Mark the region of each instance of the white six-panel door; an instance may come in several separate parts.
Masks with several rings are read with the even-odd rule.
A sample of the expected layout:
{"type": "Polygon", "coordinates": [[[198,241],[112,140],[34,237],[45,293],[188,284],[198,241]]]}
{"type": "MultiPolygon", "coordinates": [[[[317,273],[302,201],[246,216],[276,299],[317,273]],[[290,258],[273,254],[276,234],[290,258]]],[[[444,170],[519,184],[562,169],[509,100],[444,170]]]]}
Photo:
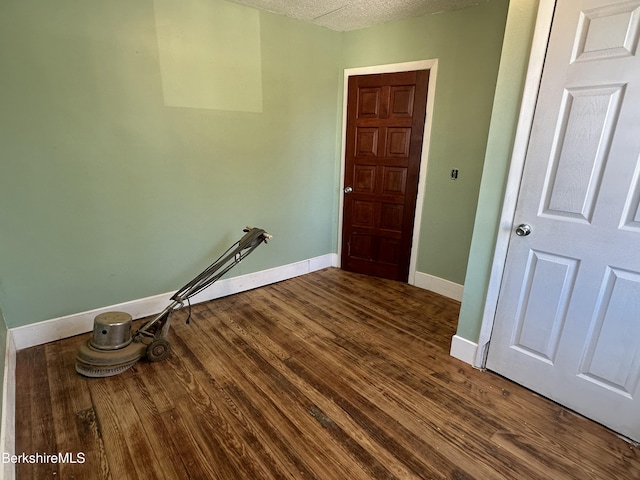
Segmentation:
{"type": "Polygon", "coordinates": [[[523,174],[486,366],[635,440],[640,441],[640,59],[638,41],[640,35],[640,0],[558,0],[523,174]]]}

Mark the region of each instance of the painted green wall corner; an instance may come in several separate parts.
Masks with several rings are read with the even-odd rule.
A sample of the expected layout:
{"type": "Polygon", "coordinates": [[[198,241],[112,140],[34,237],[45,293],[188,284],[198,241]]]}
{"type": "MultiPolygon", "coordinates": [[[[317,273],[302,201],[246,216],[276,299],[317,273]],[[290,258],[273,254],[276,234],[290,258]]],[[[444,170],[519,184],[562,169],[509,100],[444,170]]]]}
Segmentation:
{"type": "Polygon", "coordinates": [[[427,179],[417,264],[418,271],[460,284],[464,282],[485,152],[508,5],[508,0],[493,0],[478,6],[456,11],[393,22],[374,27],[344,33],[343,66],[347,68],[438,58],[438,71],[427,179]],[[450,180],[450,171],[455,168],[459,169],[460,175],[457,181],[450,180]]]}
{"type": "MultiPolygon", "coordinates": [[[[335,183],[337,163],[335,148],[342,34],[280,16],[251,10],[248,15],[235,15],[241,7],[226,8],[229,34],[244,30],[247,16],[251,18],[251,42],[243,52],[209,36],[197,37],[222,64],[245,66],[237,72],[261,70],[261,82],[225,83],[231,101],[221,109],[204,97],[186,96],[172,83],[167,106],[162,73],[161,54],[174,47],[173,55],[186,58],[192,53],[188,42],[159,42],[158,24],[166,26],[167,18],[156,16],[153,0],[130,1],[8,0],[0,1],[0,149],[0,299],[9,328],[176,290],[243,234],[241,229],[247,224],[266,228],[275,239],[229,273],[232,277],[335,252],[335,183]],[[254,99],[248,105],[238,101],[244,93],[254,99]]],[[[207,32],[206,18],[195,13],[181,22],[191,22],[194,32],[207,32]]],[[[222,0],[189,0],[193,4],[227,4],[222,0]]]]}
{"type": "Polygon", "coordinates": [[[511,0],[509,10],[489,134],[476,215],[463,297],[457,333],[461,337],[476,342],[479,337],[485,300],[489,281],[493,255],[515,133],[538,6],[538,2],[530,0],[511,0]]]}
{"type": "MultiPolygon", "coordinates": [[[[206,15],[180,19],[202,37],[221,64],[237,68],[239,73],[260,71],[260,77],[234,83],[221,78],[231,106],[206,95],[188,95],[176,65],[163,63],[162,56],[183,60],[192,53],[186,38],[175,44],[157,36],[172,15],[158,15],[156,5],[175,7],[163,0],[86,2],[31,0],[0,1],[0,59],[4,73],[0,78],[0,170],[0,298],[8,328],[175,290],[238,237],[245,224],[261,225],[275,235],[274,241],[231,272],[236,276],[337,251],[340,160],[342,68],[439,58],[439,69],[418,270],[458,283],[474,282],[466,267],[487,142],[508,1],[494,0],[468,9],[400,21],[344,34],[268,13],[243,10],[222,0],[189,0],[188,4],[209,11],[213,3],[229,16],[229,35],[248,27],[247,47],[242,52],[207,34],[206,15]],[[448,179],[452,167],[461,170],[457,183],[448,179]],[[252,90],[245,100],[241,88],[252,90]]],[[[482,308],[467,302],[463,306],[479,313],[482,308]]],[[[526,10],[524,0],[511,1],[526,10]]]]}

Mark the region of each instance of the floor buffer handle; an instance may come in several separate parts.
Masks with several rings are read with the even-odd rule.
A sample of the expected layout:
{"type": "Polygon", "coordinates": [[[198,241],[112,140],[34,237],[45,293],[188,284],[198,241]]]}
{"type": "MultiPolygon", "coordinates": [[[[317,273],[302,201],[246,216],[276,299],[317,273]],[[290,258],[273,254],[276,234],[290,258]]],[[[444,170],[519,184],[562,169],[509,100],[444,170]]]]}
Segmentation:
{"type": "Polygon", "coordinates": [[[88,377],[104,377],[119,374],[132,366],[144,356],[151,361],[161,361],[169,355],[170,347],[167,337],[171,318],[174,311],[183,307],[185,303],[219,279],[263,243],[267,242],[272,236],[260,228],[247,227],[244,231],[245,235],[202,272],[176,292],[171,298],[171,303],[160,313],[144,325],[133,336],[131,332],[132,318],[130,314],[123,312],[106,312],[94,318],[94,333],[91,339],[82,343],[76,358],[76,372],[88,377]]]}
{"type": "Polygon", "coordinates": [[[135,337],[140,339],[144,337],[157,339],[166,338],[171,316],[174,311],[183,307],[184,303],[214,283],[251,253],[262,243],[266,243],[272,236],[265,231],[258,228],[246,227],[244,236],[225,251],[219,258],[193,279],[176,292],[171,298],[172,303],[159,314],[143,326],[136,332],[135,337]]]}

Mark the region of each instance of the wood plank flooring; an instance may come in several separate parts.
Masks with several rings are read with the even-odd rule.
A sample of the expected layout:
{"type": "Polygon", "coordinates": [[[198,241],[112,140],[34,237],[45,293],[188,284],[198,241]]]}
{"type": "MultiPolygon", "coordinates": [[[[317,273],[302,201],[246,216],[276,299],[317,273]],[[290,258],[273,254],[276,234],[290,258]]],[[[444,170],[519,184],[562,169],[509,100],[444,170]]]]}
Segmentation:
{"type": "Polygon", "coordinates": [[[640,451],[608,430],[492,373],[478,371],[448,355],[450,342],[456,326],[460,303],[408,285],[349,273],[336,269],[327,269],[280,283],[193,307],[192,323],[185,325],[186,311],[175,314],[169,336],[173,351],[166,361],[153,364],[143,360],[121,375],[103,379],[87,379],[75,374],[74,359],[78,346],[89,334],[17,352],[16,453],[65,454],[80,463],[18,463],[17,479],[311,479],[329,480],[362,479],[640,479],[640,451]]]}

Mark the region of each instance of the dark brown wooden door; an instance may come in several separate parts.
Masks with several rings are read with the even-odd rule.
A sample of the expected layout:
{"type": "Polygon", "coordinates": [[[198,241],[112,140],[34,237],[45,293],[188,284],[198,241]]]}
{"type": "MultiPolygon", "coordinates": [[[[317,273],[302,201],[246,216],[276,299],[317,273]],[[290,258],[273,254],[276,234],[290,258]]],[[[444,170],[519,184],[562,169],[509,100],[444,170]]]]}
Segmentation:
{"type": "Polygon", "coordinates": [[[407,72],[349,77],[348,91],[342,250],[342,269],[407,282],[408,276],[425,117],[429,70],[407,72]]]}

